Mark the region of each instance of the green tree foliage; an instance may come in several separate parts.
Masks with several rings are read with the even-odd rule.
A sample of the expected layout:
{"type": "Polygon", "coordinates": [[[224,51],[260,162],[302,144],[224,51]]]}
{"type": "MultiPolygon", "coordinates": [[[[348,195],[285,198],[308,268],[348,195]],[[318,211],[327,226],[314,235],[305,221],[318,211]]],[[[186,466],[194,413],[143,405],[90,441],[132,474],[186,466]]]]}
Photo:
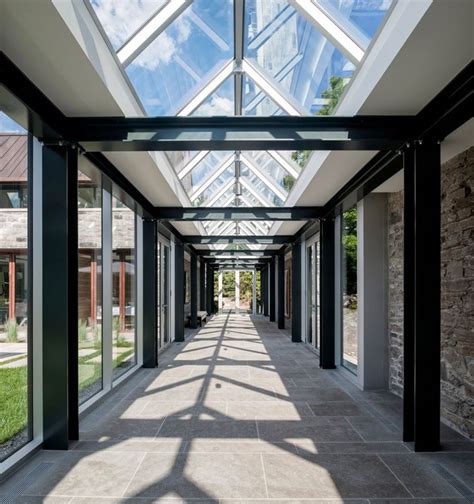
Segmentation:
{"type": "MultiPolygon", "coordinates": [[[[322,98],[329,100],[327,104],[323,105],[316,114],[320,116],[327,116],[333,113],[344,91],[346,83],[342,77],[336,76],[332,76],[329,81],[330,87],[321,93],[322,98]]],[[[312,151],[294,151],[291,156],[294,161],[298,163],[301,167],[305,166],[312,151]]]]}
{"type": "Polygon", "coordinates": [[[290,192],[294,185],[295,181],[294,177],[291,175],[286,175],[283,179],[283,185],[288,192],[290,192]]]}
{"type": "Polygon", "coordinates": [[[342,243],[344,251],[346,290],[345,294],[352,295],[357,293],[357,212],[356,208],[352,208],[343,213],[343,224],[342,243]]]}

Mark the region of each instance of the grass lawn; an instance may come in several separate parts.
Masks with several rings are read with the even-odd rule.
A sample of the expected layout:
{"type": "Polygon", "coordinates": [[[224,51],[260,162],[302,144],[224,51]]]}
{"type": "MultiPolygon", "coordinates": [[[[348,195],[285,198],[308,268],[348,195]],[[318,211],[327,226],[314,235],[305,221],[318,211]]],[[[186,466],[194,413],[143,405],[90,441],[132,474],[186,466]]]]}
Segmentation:
{"type": "Polygon", "coordinates": [[[28,410],[28,397],[27,366],[22,367],[0,368],[0,444],[4,443],[23,430],[27,426],[28,410]]]}

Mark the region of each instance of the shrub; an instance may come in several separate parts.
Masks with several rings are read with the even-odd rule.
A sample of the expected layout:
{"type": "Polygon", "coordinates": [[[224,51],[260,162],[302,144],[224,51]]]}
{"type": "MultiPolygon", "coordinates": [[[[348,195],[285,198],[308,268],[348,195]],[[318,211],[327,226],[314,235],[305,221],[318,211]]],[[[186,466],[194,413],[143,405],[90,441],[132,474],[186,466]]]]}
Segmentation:
{"type": "Polygon", "coordinates": [[[11,343],[15,343],[18,342],[18,325],[15,319],[9,319],[5,324],[5,330],[7,334],[7,341],[11,343]]]}
{"type": "Polygon", "coordinates": [[[80,342],[85,342],[87,339],[87,333],[88,335],[87,328],[87,322],[83,320],[79,320],[78,333],[78,337],[80,342]]]}

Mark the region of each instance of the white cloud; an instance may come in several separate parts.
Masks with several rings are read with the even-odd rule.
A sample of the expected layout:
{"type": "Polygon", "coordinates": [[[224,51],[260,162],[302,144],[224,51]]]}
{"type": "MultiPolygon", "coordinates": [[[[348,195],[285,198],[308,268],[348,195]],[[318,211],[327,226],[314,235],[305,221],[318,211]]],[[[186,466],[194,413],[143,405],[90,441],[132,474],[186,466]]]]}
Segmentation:
{"type": "Polygon", "coordinates": [[[175,37],[171,37],[166,31],[161,33],[155,41],[153,42],[134,60],[132,64],[145,68],[151,71],[155,70],[160,63],[169,64],[175,54],[180,53],[180,45],[187,41],[191,34],[191,27],[190,23],[186,18],[182,16],[175,21],[173,25],[177,33],[175,37]]]}
{"type": "Polygon", "coordinates": [[[93,0],[93,5],[97,15],[104,29],[113,45],[117,47],[123,44],[127,38],[155,13],[167,1],[163,0],[93,0]]]}
{"type": "Polygon", "coordinates": [[[232,99],[216,96],[213,97],[207,102],[203,104],[195,111],[194,115],[201,116],[229,116],[234,114],[234,103],[232,99]]]}

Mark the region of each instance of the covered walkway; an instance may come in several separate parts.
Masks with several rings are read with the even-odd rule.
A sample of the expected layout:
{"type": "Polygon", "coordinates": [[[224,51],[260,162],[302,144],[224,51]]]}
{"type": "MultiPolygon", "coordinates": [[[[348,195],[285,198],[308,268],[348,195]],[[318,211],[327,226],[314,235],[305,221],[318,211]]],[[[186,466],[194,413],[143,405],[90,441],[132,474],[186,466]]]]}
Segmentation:
{"type": "Polygon", "coordinates": [[[443,502],[471,502],[474,495],[474,444],[442,425],[443,452],[427,454],[413,453],[410,444],[401,442],[401,399],[387,392],[362,392],[336,370],[321,370],[315,354],[303,343],[291,343],[289,334],[261,316],[227,314],[213,317],[203,329],[189,332],[185,342],[171,346],[161,357],[159,368],[141,370],[82,418],[80,438],[71,451],[41,451],[34,457],[1,488],[0,496],[16,498],[15,502],[164,502],[221,502],[228,499],[251,501],[294,502],[298,499],[394,499],[444,498],[443,502]]]}

